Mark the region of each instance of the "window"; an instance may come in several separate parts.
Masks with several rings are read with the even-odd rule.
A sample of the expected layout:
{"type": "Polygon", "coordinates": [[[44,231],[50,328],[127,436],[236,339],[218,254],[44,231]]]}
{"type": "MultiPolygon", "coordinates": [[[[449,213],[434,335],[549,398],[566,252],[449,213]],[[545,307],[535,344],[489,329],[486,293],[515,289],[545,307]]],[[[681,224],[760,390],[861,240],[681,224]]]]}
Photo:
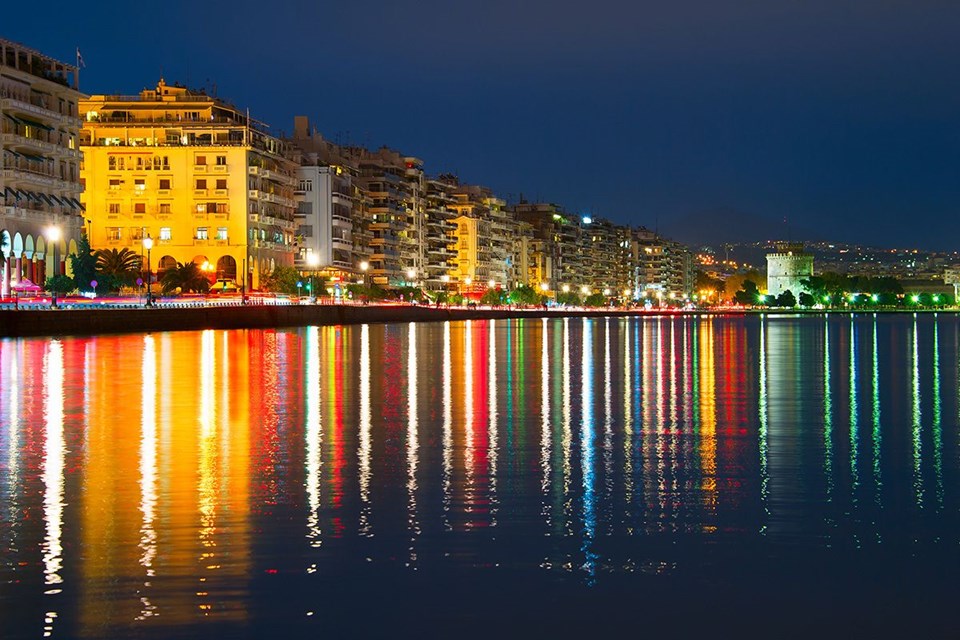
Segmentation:
{"type": "Polygon", "coordinates": [[[227,187],[227,180],[225,179],[217,179],[216,182],[216,189],[226,189],[227,187]]]}
{"type": "Polygon", "coordinates": [[[158,205],[159,209],[158,212],[161,214],[171,214],[171,203],[161,203],[158,205]]]}
{"type": "Polygon", "coordinates": [[[160,227],[159,239],[162,241],[169,241],[172,239],[171,232],[171,227],[160,227]]]}
{"type": "Polygon", "coordinates": [[[122,184],[122,180],[118,179],[109,179],[109,190],[119,190],[122,184]]]}
{"type": "Polygon", "coordinates": [[[196,233],[195,238],[199,240],[208,240],[208,227],[196,227],[196,233]]]}
{"type": "Polygon", "coordinates": [[[203,214],[207,213],[207,205],[204,203],[198,203],[196,204],[196,208],[195,210],[197,214],[203,214]]]}
{"type": "Polygon", "coordinates": [[[121,240],[122,236],[122,228],[118,227],[107,227],[106,231],[108,240],[113,241],[117,241],[121,240]]]}
{"type": "Polygon", "coordinates": [[[141,179],[134,179],[134,186],[135,190],[139,192],[143,192],[146,188],[145,183],[145,179],[139,178],[141,179]]]}
{"type": "Polygon", "coordinates": [[[228,238],[227,231],[227,227],[218,227],[216,237],[217,240],[226,241],[228,238]]]}
{"type": "Polygon", "coordinates": [[[120,203],[108,203],[108,213],[113,214],[120,214],[120,203]]]}
{"type": "Polygon", "coordinates": [[[312,180],[300,180],[299,189],[301,191],[309,192],[312,191],[312,180]]]}
{"type": "Polygon", "coordinates": [[[206,165],[206,156],[201,155],[197,155],[199,156],[196,156],[196,160],[195,164],[198,165],[206,165]]]}
{"type": "Polygon", "coordinates": [[[159,180],[159,189],[170,189],[171,182],[169,178],[163,178],[159,180]]]}
{"type": "Polygon", "coordinates": [[[139,214],[144,214],[146,207],[146,203],[142,202],[135,202],[134,205],[134,213],[139,214]]]}
{"type": "Polygon", "coordinates": [[[226,156],[216,156],[216,165],[223,166],[227,165],[227,161],[226,156]]]}
{"type": "Polygon", "coordinates": [[[141,241],[143,238],[143,227],[131,227],[129,233],[131,240],[136,241],[141,241]]]}
{"type": "Polygon", "coordinates": [[[207,183],[205,179],[197,179],[195,183],[195,188],[198,190],[205,190],[207,187],[207,183]]]}

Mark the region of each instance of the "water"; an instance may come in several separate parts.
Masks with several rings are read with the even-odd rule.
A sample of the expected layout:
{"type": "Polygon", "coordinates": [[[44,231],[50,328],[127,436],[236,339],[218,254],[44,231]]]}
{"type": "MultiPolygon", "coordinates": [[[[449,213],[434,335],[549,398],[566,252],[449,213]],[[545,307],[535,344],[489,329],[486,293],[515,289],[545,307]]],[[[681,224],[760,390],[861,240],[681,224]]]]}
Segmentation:
{"type": "Polygon", "coordinates": [[[955,572],[960,559],[959,326],[957,315],[866,315],[857,316],[519,320],[8,340],[0,343],[0,636],[9,637],[197,637],[614,635],[718,636],[957,635],[955,572]]]}

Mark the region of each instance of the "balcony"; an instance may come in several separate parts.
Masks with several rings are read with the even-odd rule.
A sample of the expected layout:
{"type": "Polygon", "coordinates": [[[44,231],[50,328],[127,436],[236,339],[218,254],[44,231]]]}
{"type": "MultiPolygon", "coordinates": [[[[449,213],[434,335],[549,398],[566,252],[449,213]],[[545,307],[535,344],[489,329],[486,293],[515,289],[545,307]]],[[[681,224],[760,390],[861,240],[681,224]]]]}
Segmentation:
{"type": "Polygon", "coordinates": [[[224,197],[228,196],[228,190],[226,189],[217,189],[213,190],[213,195],[216,196],[224,197]]]}
{"type": "Polygon", "coordinates": [[[259,175],[260,171],[260,167],[256,166],[250,166],[249,165],[248,170],[249,175],[255,175],[253,176],[259,175]]]}
{"type": "Polygon", "coordinates": [[[205,197],[208,193],[207,189],[194,189],[193,192],[194,197],[205,197]]]}
{"type": "Polygon", "coordinates": [[[209,170],[214,173],[227,173],[228,169],[227,165],[212,165],[209,170]]]}
{"type": "Polygon", "coordinates": [[[205,164],[195,164],[193,168],[194,173],[203,173],[207,172],[207,165],[205,164]]]}

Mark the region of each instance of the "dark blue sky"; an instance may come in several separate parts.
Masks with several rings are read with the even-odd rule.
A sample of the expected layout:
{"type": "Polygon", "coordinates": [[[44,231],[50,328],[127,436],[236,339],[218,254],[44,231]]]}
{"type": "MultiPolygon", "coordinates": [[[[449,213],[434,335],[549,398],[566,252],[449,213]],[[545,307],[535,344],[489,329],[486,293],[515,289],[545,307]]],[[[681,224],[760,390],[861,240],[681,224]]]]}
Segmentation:
{"type": "Polygon", "coordinates": [[[70,61],[78,44],[86,61],[81,88],[88,93],[134,93],[159,78],[206,87],[271,124],[274,131],[291,131],[293,115],[306,114],[327,138],[375,146],[385,144],[422,158],[431,174],[452,171],[468,182],[486,184],[505,197],[549,200],[624,223],[673,228],[679,221],[714,210],[734,210],[821,231],[822,236],[841,241],[957,250],[960,241],[960,2],[763,0],[729,3],[710,0],[658,2],[483,1],[468,4],[447,0],[337,2],[169,1],[159,3],[64,3],[54,20],[38,19],[35,7],[21,3],[5,8],[1,35],[70,61]]]}

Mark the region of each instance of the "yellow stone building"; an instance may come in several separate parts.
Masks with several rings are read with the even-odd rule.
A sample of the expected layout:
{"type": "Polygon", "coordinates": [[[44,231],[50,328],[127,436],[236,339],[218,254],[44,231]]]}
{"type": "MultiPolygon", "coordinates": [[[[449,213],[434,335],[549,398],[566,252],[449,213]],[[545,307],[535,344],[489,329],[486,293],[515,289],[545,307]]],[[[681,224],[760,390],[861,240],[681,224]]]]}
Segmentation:
{"type": "Polygon", "coordinates": [[[151,267],[158,275],[179,263],[193,262],[208,269],[212,278],[259,289],[261,278],[278,266],[293,266],[294,253],[297,168],[285,143],[265,132],[265,126],[222,100],[177,85],[168,85],[161,79],[155,89],[142,91],[138,96],[95,95],[81,101],[83,166],[81,171],[91,247],[95,249],[128,248],[142,255],[144,237],[152,237],[151,267]]]}

